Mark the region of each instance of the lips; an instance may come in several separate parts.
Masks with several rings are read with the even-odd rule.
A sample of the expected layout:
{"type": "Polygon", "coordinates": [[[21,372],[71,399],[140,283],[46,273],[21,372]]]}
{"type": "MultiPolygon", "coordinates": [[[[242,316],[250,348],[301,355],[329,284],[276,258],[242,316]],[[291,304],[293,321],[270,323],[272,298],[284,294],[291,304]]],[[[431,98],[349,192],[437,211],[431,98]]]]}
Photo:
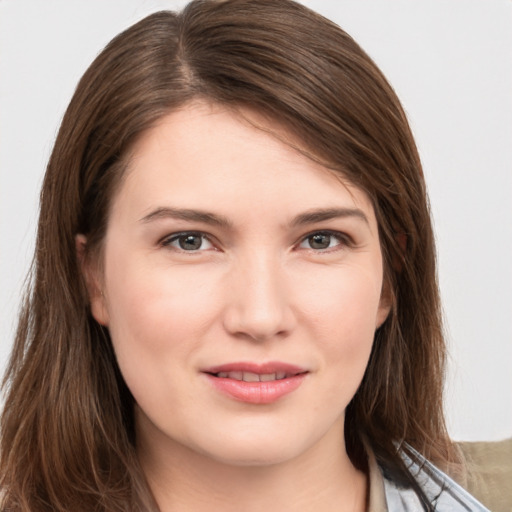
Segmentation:
{"type": "Polygon", "coordinates": [[[239,401],[255,404],[267,404],[272,403],[294,391],[300,386],[308,373],[306,369],[285,363],[279,362],[272,362],[261,364],[246,362],[226,364],[206,369],[202,371],[216,390],[229,397],[239,401]]]}
{"type": "Polygon", "coordinates": [[[279,380],[292,376],[283,372],[269,373],[263,374],[259,374],[251,372],[234,371],[230,372],[219,372],[214,376],[221,378],[227,378],[236,380],[240,381],[251,382],[265,382],[279,380]]]}

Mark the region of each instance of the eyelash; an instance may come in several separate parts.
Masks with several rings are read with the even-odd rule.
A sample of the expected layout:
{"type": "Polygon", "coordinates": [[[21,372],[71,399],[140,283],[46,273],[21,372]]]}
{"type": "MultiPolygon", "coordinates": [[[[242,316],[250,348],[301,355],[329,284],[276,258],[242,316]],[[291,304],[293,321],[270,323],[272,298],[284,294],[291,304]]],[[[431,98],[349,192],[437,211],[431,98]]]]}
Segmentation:
{"type": "Polygon", "coordinates": [[[333,252],[342,248],[349,247],[353,246],[353,242],[351,238],[346,234],[341,232],[329,230],[321,230],[312,232],[306,235],[300,239],[299,246],[306,241],[311,238],[315,236],[326,236],[337,239],[339,243],[333,247],[329,247],[321,249],[308,248],[312,251],[316,253],[320,253],[333,252]]]}
{"type": "MultiPolygon", "coordinates": [[[[330,230],[320,230],[318,231],[314,231],[302,237],[294,246],[299,247],[305,242],[315,236],[326,236],[337,239],[339,243],[332,247],[330,247],[315,249],[311,247],[304,249],[319,253],[333,252],[345,247],[351,247],[353,243],[352,239],[344,233],[330,230]]],[[[210,239],[209,235],[203,232],[195,231],[186,231],[184,232],[175,233],[163,239],[159,244],[163,247],[169,247],[183,253],[198,253],[210,249],[199,249],[187,250],[180,247],[172,246],[173,242],[179,242],[180,238],[191,237],[200,237],[202,246],[203,241],[207,241],[213,248],[215,245],[210,239]]],[[[329,246],[331,241],[330,239],[329,246]]]]}
{"type": "Polygon", "coordinates": [[[201,242],[205,240],[214,246],[210,239],[208,235],[202,232],[194,231],[188,231],[184,232],[175,233],[165,238],[161,242],[162,247],[170,247],[184,253],[190,253],[203,252],[199,250],[188,250],[178,247],[172,246],[172,243],[180,240],[180,238],[191,237],[197,237],[201,238],[201,242]]]}

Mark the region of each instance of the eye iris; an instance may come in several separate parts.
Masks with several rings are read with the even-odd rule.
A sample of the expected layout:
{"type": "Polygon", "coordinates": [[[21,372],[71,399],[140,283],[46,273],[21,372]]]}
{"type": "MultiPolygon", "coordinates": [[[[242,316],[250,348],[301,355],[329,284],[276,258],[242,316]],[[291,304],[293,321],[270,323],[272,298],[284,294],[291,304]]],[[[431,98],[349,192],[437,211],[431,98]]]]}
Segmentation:
{"type": "Polygon", "coordinates": [[[180,248],[184,250],[196,250],[200,248],[202,244],[202,236],[188,234],[182,236],[178,238],[180,248]]]}
{"type": "Polygon", "coordinates": [[[318,233],[320,234],[315,234],[310,237],[309,236],[309,241],[311,248],[316,249],[325,249],[329,247],[331,239],[331,236],[328,234],[324,234],[318,233]]]}

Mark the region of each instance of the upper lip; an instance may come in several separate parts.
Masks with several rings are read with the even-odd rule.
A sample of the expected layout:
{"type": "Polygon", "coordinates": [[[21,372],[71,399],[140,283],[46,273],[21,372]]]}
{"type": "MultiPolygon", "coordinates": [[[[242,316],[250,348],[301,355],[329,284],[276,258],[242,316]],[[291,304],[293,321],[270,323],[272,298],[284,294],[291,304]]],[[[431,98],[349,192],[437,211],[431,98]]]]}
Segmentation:
{"type": "Polygon", "coordinates": [[[284,373],[289,376],[305,373],[309,370],[299,366],[287,363],[275,361],[270,362],[261,363],[249,362],[234,362],[206,368],[202,370],[204,373],[213,374],[217,374],[223,372],[248,372],[261,375],[277,373],[284,373]]]}

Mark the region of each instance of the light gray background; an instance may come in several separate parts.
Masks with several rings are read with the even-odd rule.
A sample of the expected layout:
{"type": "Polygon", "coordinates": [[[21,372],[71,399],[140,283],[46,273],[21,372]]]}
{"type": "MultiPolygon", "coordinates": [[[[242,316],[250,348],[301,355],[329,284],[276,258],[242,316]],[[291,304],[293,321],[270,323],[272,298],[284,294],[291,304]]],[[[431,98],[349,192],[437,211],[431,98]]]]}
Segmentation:
{"type": "MultiPolygon", "coordinates": [[[[308,0],[303,3],[336,21],[362,45],[386,74],[402,99],[418,143],[428,181],[438,241],[441,286],[450,348],[450,364],[447,385],[447,410],[450,432],[456,440],[498,439],[512,434],[512,4],[511,0],[308,0]]],[[[0,370],[4,365],[10,349],[20,289],[33,251],[38,191],[58,125],[79,77],[102,47],[121,30],[153,11],[181,7],[184,1],[130,0],[0,0],[0,370]]]]}

